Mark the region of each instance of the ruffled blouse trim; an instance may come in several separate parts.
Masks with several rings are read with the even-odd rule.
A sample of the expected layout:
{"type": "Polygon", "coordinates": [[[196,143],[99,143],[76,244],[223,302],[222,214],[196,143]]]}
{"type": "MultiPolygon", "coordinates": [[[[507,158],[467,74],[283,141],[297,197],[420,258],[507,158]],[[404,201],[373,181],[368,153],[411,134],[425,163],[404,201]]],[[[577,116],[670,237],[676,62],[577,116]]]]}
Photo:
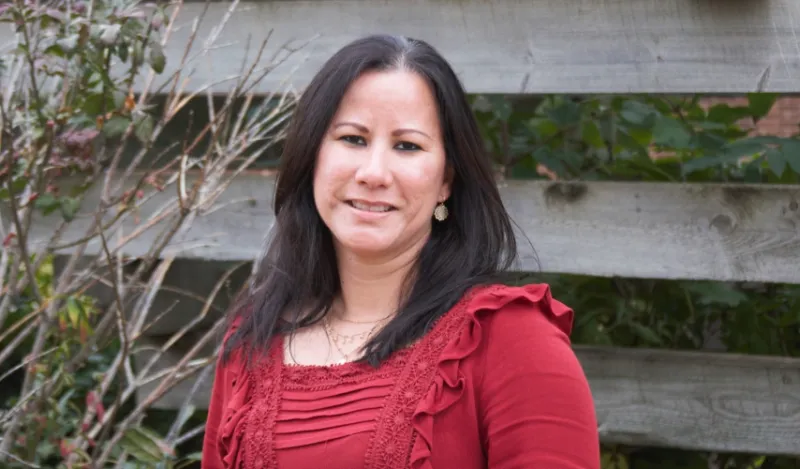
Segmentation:
{"type": "MultiPolygon", "coordinates": [[[[217,446],[222,462],[226,468],[240,467],[242,460],[242,446],[244,438],[246,417],[251,409],[251,402],[250,397],[252,384],[247,375],[241,349],[232,351],[226,365],[219,370],[225,375],[224,382],[230,383],[231,389],[227,392],[226,405],[222,413],[223,421],[218,435],[217,446]]],[[[238,328],[241,322],[241,317],[237,317],[225,335],[223,340],[224,344],[238,328]]]]}
{"type": "Polygon", "coordinates": [[[549,286],[545,284],[531,284],[518,287],[494,285],[474,290],[469,300],[461,311],[465,316],[466,323],[451,341],[446,344],[435,364],[435,374],[426,395],[422,398],[413,413],[411,421],[416,436],[411,450],[410,465],[411,469],[433,469],[431,460],[434,419],[436,415],[444,411],[457,402],[462,396],[465,384],[465,378],[460,368],[463,361],[477,350],[483,338],[483,320],[488,316],[517,301],[526,302],[548,316],[554,324],[568,335],[572,328],[574,312],[563,304],[553,299],[549,286]]]}

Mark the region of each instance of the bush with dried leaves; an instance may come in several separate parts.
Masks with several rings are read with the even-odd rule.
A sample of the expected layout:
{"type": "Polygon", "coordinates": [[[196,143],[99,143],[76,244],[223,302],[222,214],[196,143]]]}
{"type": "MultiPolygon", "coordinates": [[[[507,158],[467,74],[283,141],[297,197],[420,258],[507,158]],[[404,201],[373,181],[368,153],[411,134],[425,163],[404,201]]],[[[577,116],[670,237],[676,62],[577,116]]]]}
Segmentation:
{"type": "Polygon", "coordinates": [[[212,47],[228,18],[196,18],[200,21],[222,21],[200,46],[195,23],[181,63],[168,66],[164,50],[183,4],[157,5],[125,0],[60,1],[40,2],[17,0],[0,6],[0,25],[13,29],[15,41],[0,62],[0,230],[3,248],[0,264],[0,389],[0,464],[4,467],[177,467],[193,458],[176,454],[176,445],[202,432],[202,427],[184,428],[192,413],[190,394],[168,434],[160,435],[142,426],[142,419],[152,404],[182,380],[211,372],[215,355],[201,352],[219,337],[220,320],[200,329],[221,286],[209,294],[203,309],[145,360],[134,361],[149,325],[166,311],[153,311],[153,301],[174,259],[204,240],[188,242],[193,222],[218,208],[220,194],[269,147],[279,141],[294,98],[288,92],[255,101],[250,90],[293,51],[281,46],[275,57],[262,57],[266,43],[221,101],[212,99],[210,83],[183,91],[193,63],[212,47]],[[171,119],[202,92],[209,99],[209,123],[196,135],[167,139],[176,142],[162,149],[154,143],[171,119]],[[187,334],[195,334],[194,346],[172,367],[157,367],[158,358],[187,334]],[[108,301],[99,301],[90,293],[99,286],[110,292],[108,301]],[[137,393],[146,384],[150,392],[137,393]]]}

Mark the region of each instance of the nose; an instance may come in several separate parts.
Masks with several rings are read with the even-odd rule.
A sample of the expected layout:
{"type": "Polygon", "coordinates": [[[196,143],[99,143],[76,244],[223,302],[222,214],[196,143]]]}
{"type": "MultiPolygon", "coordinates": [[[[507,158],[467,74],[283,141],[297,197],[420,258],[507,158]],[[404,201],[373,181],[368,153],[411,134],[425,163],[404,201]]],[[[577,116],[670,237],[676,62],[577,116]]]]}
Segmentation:
{"type": "Polygon", "coordinates": [[[392,181],[392,174],[389,166],[391,155],[391,149],[375,142],[372,146],[371,151],[366,153],[357,170],[355,176],[357,182],[371,188],[389,186],[392,181]]]}

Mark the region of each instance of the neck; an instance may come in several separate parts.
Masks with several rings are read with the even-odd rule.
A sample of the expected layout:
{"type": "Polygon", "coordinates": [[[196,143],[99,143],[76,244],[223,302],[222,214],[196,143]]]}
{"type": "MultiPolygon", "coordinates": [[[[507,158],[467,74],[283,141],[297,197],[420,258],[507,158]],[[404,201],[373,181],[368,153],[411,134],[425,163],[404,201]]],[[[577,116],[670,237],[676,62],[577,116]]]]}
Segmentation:
{"type": "Polygon", "coordinates": [[[351,252],[341,252],[338,257],[338,265],[341,284],[341,317],[347,320],[362,322],[377,321],[395,313],[399,303],[402,288],[422,246],[422,244],[415,249],[407,249],[398,255],[389,258],[378,260],[357,255],[351,252]]]}

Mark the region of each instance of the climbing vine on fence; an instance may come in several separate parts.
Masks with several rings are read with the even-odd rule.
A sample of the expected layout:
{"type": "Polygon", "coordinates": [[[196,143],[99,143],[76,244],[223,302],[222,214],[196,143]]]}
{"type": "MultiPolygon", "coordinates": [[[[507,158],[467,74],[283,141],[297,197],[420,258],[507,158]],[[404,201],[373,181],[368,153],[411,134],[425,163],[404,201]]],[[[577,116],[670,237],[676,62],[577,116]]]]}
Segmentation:
{"type": "Polygon", "coordinates": [[[574,97],[555,95],[531,99],[515,99],[505,96],[476,96],[474,106],[495,163],[511,177],[534,177],[538,164],[544,165],[562,179],[601,180],[722,181],[797,183],[800,172],[800,139],[796,136],[783,138],[774,136],[751,135],[741,123],[757,123],[769,112],[778,95],[760,93],[749,96],[748,105],[717,104],[708,108],[702,105],[701,97],[663,97],[624,95],[574,97]]]}

